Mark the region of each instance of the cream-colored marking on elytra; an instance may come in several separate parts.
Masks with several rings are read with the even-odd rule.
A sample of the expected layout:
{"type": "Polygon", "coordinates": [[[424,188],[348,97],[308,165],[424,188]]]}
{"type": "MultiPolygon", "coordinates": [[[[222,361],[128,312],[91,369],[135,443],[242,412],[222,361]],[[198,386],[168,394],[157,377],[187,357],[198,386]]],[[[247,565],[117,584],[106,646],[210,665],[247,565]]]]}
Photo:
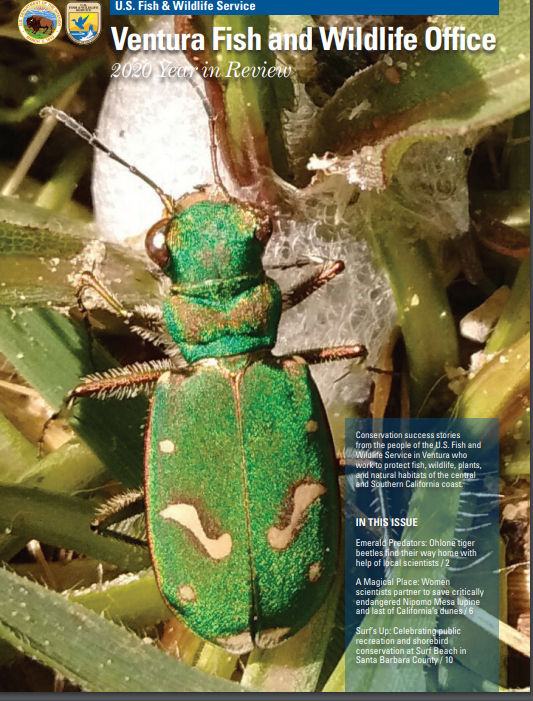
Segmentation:
{"type": "Polygon", "coordinates": [[[162,374],[159,378],[157,384],[165,384],[170,382],[171,378],[171,373],[172,372],[168,371],[162,374]]]}
{"type": "Polygon", "coordinates": [[[166,439],[159,442],[159,448],[160,452],[165,453],[174,453],[175,451],[175,445],[171,440],[167,439],[166,439]]]}
{"type": "Polygon", "coordinates": [[[305,512],[310,505],[323,494],[327,491],[326,487],[318,483],[302,483],[297,486],[294,492],[292,502],[293,508],[290,517],[290,522],[283,530],[272,526],[267,533],[267,539],[270,546],[278,550],[284,550],[292,541],[295,533],[302,520],[305,512]]]}
{"type": "Polygon", "coordinates": [[[318,425],[317,421],[313,420],[308,420],[305,426],[305,430],[308,432],[316,432],[318,429],[318,425]]]}
{"type": "Polygon", "coordinates": [[[274,628],[261,631],[256,637],[255,643],[257,647],[265,649],[276,647],[278,645],[290,634],[291,628],[287,627],[282,627],[278,628],[274,628]]]}
{"type": "Polygon", "coordinates": [[[205,358],[198,361],[197,360],[197,364],[202,366],[205,367],[218,367],[219,363],[219,361],[215,358],[205,358]]]}
{"type": "Polygon", "coordinates": [[[309,568],[308,573],[308,577],[311,582],[315,582],[319,580],[322,575],[323,567],[321,562],[314,562],[309,568]]]}
{"type": "Polygon", "coordinates": [[[226,557],[231,553],[232,547],[232,539],[229,533],[224,533],[216,539],[212,539],[207,536],[205,532],[196,508],[192,504],[175,503],[169,505],[159,513],[160,516],[177,522],[192,532],[207,552],[212,559],[220,560],[226,557]]]}
{"type": "Polygon", "coordinates": [[[196,600],[196,594],[194,590],[191,586],[185,585],[181,585],[178,590],[178,594],[181,601],[186,602],[192,602],[196,600]]]}
{"type": "Polygon", "coordinates": [[[247,630],[245,632],[225,638],[220,637],[216,639],[217,644],[221,645],[227,652],[236,655],[246,654],[254,649],[254,643],[251,635],[247,630]]]}

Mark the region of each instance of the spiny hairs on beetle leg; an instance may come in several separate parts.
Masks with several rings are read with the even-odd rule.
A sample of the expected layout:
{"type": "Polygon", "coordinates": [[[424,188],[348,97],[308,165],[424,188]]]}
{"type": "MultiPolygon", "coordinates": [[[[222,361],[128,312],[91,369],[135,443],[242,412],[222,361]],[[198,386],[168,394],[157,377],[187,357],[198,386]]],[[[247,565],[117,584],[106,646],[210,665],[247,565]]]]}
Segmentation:
{"type": "Polygon", "coordinates": [[[95,521],[101,521],[120,510],[138,501],[143,498],[143,494],[142,490],[128,490],[120,494],[112,497],[103,504],[98,507],[95,513],[95,521]]]}
{"type": "Polygon", "coordinates": [[[163,319],[163,316],[161,308],[150,304],[143,304],[139,305],[136,305],[134,311],[144,320],[148,322],[162,323],[163,319]]]}
{"type": "Polygon", "coordinates": [[[145,328],[133,325],[130,329],[144,340],[159,348],[161,348],[166,355],[176,361],[176,367],[184,367],[186,364],[182,357],[179,347],[172,339],[167,330],[163,327],[156,329],[145,328]]]}
{"type": "MultiPolygon", "coordinates": [[[[97,399],[115,398],[119,399],[132,398],[142,393],[151,393],[157,382],[158,376],[155,376],[153,381],[141,384],[128,383],[129,378],[133,375],[143,373],[153,373],[159,376],[163,372],[172,370],[175,366],[172,359],[165,359],[133,364],[120,368],[114,368],[104,372],[91,374],[83,378],[81,387],[87,387],[94,383],[98,383],[104,380],[116,380],[117,384],[111,384],[107,387],[101,389],[95,395],[97,399]],[[119,383],[120,379],[124,382],[119,383]]],[[[77,394],[84,394],[81,391],[77,394]]]]}

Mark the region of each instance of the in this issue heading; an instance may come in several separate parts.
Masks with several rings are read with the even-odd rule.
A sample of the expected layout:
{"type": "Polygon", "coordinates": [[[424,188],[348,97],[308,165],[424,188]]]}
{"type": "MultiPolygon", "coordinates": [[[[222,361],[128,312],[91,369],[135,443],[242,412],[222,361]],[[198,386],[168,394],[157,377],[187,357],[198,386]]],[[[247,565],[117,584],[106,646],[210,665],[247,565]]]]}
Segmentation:
{"type": "MultiPolygon", "coordinates": [[[[398,51],[402,50],[413,51],[419,48],[420,38],[412,32],[405,32],[404,27],[373,27],[369,32],[363,32],[361,27],[332,27],[328,28],[320,27],[318,40],[324,50],[338,49],[336,50],[398,51]]],[[[110,27],[116,50],[172,51],[192,49],[197,52],[206,49],[206,37],[202,34],[166,33],[162,30],[156,33],[146,33],[142,34],[130,33],[128,27],[122,27],[120,33],[116,27],[110,27]]],[[[466,33],[465,27],[455,26],[440,27],[431,26],[426,29],[422,39],[424,47],[431,51],[493,51],[496,47],[496,36],[490,32],[482,35],[475,33],[466,33]]],[[[233,33],[231,27],[215,26],[209,45],[214,51],[224,48],[230,51],[258,51],[263,48],[260,34],[254,31],[253,27],[248,27],[247,33],[233,33]]],[[[268,38],[268,48],[273,51],[282,50],[293,50],[310,51],[314,48],[312,27],[308,27],[303,33],[297,34],[271,33],[268,38]]]]}

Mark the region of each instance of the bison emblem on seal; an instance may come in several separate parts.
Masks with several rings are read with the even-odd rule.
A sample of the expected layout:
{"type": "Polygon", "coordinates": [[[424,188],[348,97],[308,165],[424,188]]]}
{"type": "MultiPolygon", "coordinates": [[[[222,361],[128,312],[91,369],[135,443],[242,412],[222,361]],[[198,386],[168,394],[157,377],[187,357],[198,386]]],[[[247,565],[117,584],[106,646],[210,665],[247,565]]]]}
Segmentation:
{"type": "Polygon", "coordinates": [[[36,15],[32,15],[26,19],[26,25],[32,28],[33,30],[32,34],[36,34],[40,29],[44,29],[43,35],[46,34],[46,30],[49,30],[51,36],[55,27],[54,21],[52,19],[42,16],[36,15]]]}

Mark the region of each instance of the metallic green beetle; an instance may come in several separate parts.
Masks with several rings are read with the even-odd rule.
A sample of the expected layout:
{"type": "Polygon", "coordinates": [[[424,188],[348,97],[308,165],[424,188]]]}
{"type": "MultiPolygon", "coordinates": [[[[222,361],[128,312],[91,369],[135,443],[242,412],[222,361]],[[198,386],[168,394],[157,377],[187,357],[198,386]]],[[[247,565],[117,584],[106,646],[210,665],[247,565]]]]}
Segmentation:
{"type": "MultiPolygon", "coordinates": [[[[145,449],[145,498],[149,547],[160,591],[172,611],[197,635],[237,655],[249,652],[253,647],[272,648],[302,628],[323,603],[334,577],[338,555],[340,511],[335,454],[324,409],[307,364],[367,355],[362,345],[300,352],[297,356],[276,357],[271,354],[282,309],[293,307],[344,269],[340,261],[323,264],[319,271],[284,296],[262,267],[261,256],[271,233],[271,220],[261,207],[232,198],[220,187],[205,188],[175,201],[142,176],[160,195],[168,214],[147,233],[146,250],[172,283],[163,307],[163,323],[186,362],[137,365],[86,379],[68,395],[70,400],[84,396],[106,397],[133,394],[140,388],[154,389],[145,449]]],[[[82,273],[78,294],[88,285],[98,291],[116,310],[127,317],[128,313],[91,273],[82,273]]],[[[111,515],[108,510],[96,522],[100,528],[111,515]]]]}
{"type": "MultiPolygon", "coordinates": [[[[158,226],[148,235],[147,250],[173,282],[164,306],[165,323],[191,369],[187,374],[167,372],[159,379],[153,400],[146,446],[145,491],[150,548],[161,592],[173,610],[200,636],[241,654],[257,647],[272,647],[299,630],[323,603],[335,571],[339,536],[339,502],[336,467],[328,425],[318,393],[302,358],[272,356],[282,305],[280,289],[264,272],[260,258],[271,231],[268,217],[255,206],[220,197],[220,191],[210,191],[168,220],[162,237],[158,226]]],[[[348,350],[362,356],[361,347],[348,350]]]]}

